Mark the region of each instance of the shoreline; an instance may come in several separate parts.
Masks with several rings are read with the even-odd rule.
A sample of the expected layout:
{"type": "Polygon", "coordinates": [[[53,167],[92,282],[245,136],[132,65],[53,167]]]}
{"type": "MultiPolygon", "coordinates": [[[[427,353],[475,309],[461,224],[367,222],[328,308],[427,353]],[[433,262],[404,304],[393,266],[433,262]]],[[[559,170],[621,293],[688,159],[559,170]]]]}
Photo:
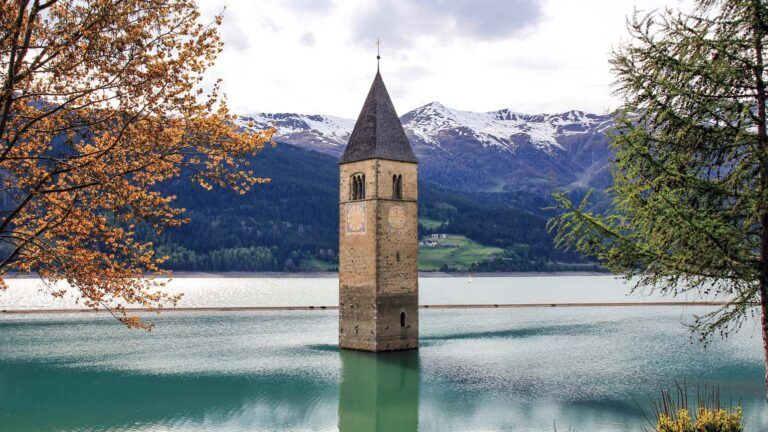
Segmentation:
{"type": "MultiPolygon", "coordinates": [[[[338,278],[338,272],[207,272],[175,271],[170,275],[170,279],[186,279],[190,278],[207,279],[224,279],[229,278],[233,279],[252,278],[338,278]]],[[[546,277],[569,276],[605,276],[620,277],[620,275],[605,272],[583,271],[531,272],[483,272],[479,273],[459,272],[419,271],[418,278],[465,278],[471,274],[473,278],[504,277],[546,277]]],[[[38,278],[38,274],[12,274],[3,276],[6,279],[31,279],[38,278]]],[[[158,278],[166,278],[166,275],[157,275],[158,278]]]]}
{"type": "MultiPolygon", "coordinates": [[[[179,271],[173,273],[172,278],[338,278],[338,272],[195,272],[179,271]]],[[[615,274],[609,273],[587,271],[581,272],[573,271],[551,272],[484,272],[480,273],[458,272],[419,271],[417,275],[421,278],[460,277],[465,278],[471,274],[473,278],[494,277],[536,277],[559,276],[616,276],[615,274]]]]}
{"type": "MultiPolygon", "coordinates": [[[[729,303],[724,301],[681,301],[677,302],[665,301],[655,302],[600,302],[578,303],[548,303],[504,304],[447,304],[419,305],[419,309],[505,309],[528,308],[566,308],[589,307],[630,307],[691,306],[723,306],[729,303]]],[[[274,306],[252,307],[192,307],[164,308],[158,311],[145,308],[127,308],[126,311],[132,313],[190,312],[263,312],[286,311],[315,311],[338,310],[338,305],[320,305],[316,306],[274,306]]],[[[104,309],[84,309],[36,309],[0,310],[0,315],[62,314],[87,313],[112,313],[104,309]]]]}

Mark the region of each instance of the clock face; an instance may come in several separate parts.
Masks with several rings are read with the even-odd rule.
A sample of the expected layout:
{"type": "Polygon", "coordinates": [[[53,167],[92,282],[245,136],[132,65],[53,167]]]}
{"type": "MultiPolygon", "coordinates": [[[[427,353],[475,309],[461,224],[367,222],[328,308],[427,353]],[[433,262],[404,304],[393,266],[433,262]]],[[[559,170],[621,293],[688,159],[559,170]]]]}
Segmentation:
{"type": "Polygon", "coordinates": [[[394,228],[400,228],[404,226],[405,222],[405,214],[404,210],[402,206],[394,206],[389,210],[388,220],[390,225],[394,228]]]}
{"type": "Polygon", "coordinates": [[[366,229],[365,222],[365,202],[358,202],[356,203],[347,203],[346,208],[346,232],[354,234],[364,234],[366,229]]]}

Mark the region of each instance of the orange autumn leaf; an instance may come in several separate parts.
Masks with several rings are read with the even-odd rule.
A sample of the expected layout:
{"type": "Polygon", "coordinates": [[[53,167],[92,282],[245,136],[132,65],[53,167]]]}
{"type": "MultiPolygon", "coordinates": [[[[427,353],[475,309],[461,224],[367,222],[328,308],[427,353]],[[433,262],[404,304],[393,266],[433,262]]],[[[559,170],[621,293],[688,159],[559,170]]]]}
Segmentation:
{"type": "MultiPolygon", "coordinates": [[[[0,291],[6,286],[1,277],[14,272],[36,272],[49,284],[65,281],[88,308],[108,307],[128,327],[151,328],[136,317],[127,315],[126,308],[137,307],[158,310],[180,299],[162,292],[163,283],[153,277],[164,274],[159,267],[164,258],[156,255],[152,244],[137,235],[138,226],[159,236],[163,230],[184,223],[183,210],[172,206],[173,198],[155,191],[153,185],[178,177],[187,170],[201,187],[221,186],[243,193],[251,186],[268,181],[249,170],[246,157],[260,151],[270,140],[275,130],[245,131],[237,127],[220,92],[219,82],[204,90],[203,76],[223,47],[218,31],[222,16],[203,23],[194,0],[18,0],[0,3],[0,262],[0,291]]],[[[58,285],[51,293],[56,296],[65,294],[58,285]]]]}

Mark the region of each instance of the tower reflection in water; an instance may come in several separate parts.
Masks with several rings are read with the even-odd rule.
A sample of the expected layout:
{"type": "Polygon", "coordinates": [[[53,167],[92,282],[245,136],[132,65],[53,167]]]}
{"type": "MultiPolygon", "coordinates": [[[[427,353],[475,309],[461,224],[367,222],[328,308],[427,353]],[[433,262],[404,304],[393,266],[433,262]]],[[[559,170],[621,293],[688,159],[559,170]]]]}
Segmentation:
{"type": "Polygon", "coordinates": [[[416,431],[418,427],[419,397],[419,384],[420,378],[418,350],[375,353],[341,350],[342,373],[339,402],[339,431],[344,432],[391,431],[416,431]]]}

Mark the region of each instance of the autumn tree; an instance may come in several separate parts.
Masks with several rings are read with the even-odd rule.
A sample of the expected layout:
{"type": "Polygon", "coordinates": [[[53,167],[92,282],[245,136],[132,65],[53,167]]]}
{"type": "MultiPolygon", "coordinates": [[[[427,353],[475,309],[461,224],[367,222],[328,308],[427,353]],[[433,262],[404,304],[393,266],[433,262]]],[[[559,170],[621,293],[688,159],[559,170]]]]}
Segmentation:
{"type": "Polygon", "coordinates": [[[202,21],[194,0],[14,0],[0,2],[0,248],[0,279],[12,272],[36,272],[54,288],[53,295],[63,295],[63,289],[77,290],[81,301],[90,308],[107,307],[129,326],[147,326],[136,317],[125,314],[128,306],[157,309],[178,299],[162,293],[161,283],[148,275],[159,273],[162,257],[154,255],[153,245],[136,236],[137,227],[148,227],[158,233],[183,222],[182,209],[174,208],[172,197],[157,192],[155,186],[188,170],[194,180],[206,188],[221,186],[243,192],[256,183],[268,181],[249,171],[246,156],[255,154],[270,140],[272,131],[244,132],[237,127],[216,84],[205,90],[203,76],[223,47],[218,32],[221,16],[208,23],[202,21]]]}
{"type": "Polygon", "coordinates": [[[608,268],[634,279],[636,289],[658,290],[666,294],[694,293],[720,295],[729,300],[726,306],[696,318],[694,326],[704,338],[716,333],[725,335],[738,328],[751,313],[760,317],[766,359],[768,363],[768,137],[766,130],[766,72],[765,62],[768,28],[768,3],[761,0],[699,0],[692,14],[669,11],[660,14],[638,15],[628,24],[632,39],[612,54],[611,63],[617,78],[616,89],[625,101],[612,142],[615,157],[613,179],[614,213],[608,216],[590,213],[585,201],[576,206],[560,194],[556,194],[565,213],[551,222],[560,245],[569,245],[602,261],[608,268]]]}

